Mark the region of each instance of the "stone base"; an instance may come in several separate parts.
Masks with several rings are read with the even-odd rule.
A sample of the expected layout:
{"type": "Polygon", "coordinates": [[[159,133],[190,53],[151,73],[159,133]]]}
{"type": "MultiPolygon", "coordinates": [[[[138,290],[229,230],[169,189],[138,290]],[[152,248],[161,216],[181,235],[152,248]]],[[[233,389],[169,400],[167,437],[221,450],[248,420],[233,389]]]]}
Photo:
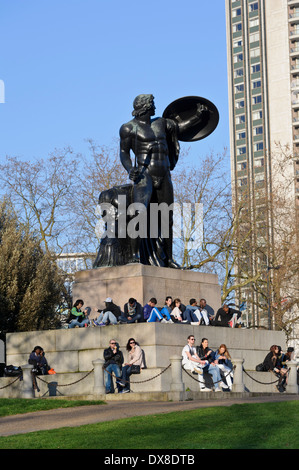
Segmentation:
{"type": "MultiPolygon", "coordinates": [[[[196,345],[200,344],[202,337],[208,338],[210,347],[215,350],[223,343],[227,345],[233,359],[244,358],[244,369],[249,372],[249,377],[244,373],[244,380],[246,388],[249,392],[272,393],[278,393],[274,384],[268,384],[274,381],[273,374],[266,372],[255,372],[255,366],[263,361],[272,344],[280,344],[285,351],[285,336],[284,332],[205,326],[168,324],[164,323],[140,323],[136,324],[100,327],[37,331],[7,334],[6,349],[6,363],[21,367],[27,363],[30,353],[38,343],[44,348],[48,362],[58,374],[42,377],[43,382],[38,381],[42,396],[48,396],[48,382],[58,382],[57,391],[65,396],[85,395],[91,394],[94,386],[93,363],[97,358],[102,359],[104,349],[108,347],[110,338],[118,340],[126,363],[127,359],[126,345],[129,338],[134,337],[140,344],[145,354],[146,369],[142,370],[141,375],[131,376],[131,387],[134,393],[156,392],[172,392],[171,387],[172,383],[170,363],[170,358],[174,356],[181,356],[182,350],[186,343],[188,335],[193,334],[196,339],[196,345]]],[[[0,396],[12,398],[18,395],[22,382],[9,378],[0,378],[0,396]],[[12,386],[1,388],[12,382],[12,386]]],[[[183,371],[182,378],[186,391],[198,392],[199,388],[197,376],[193,376],[183,371]]]]}
{"type": "Polygon", "coordinates": [[[115,304],[119,305],[122,310],[124,305],[130,297],[136,298],[139,303],[144,306],[152,296],[157,299],[159,308],[163,306],[165,302],[165,298],[168,294],[174,298],[180,298],[182,303],[188,305],[191,298],[196,298],[197,302],[201,298],[205,298],[208,304],[215,310],[219,309],[221,302],[221,291],[218,281],[217,275],[177,269],[156,267],[139,264],[133,264],[124,266],[101,268],[77,272],[75,276],[75,282],[73,286],[73,301],[80,299],[84,299],[84,307],[93,307],[104,308],[105,306],[104,301],[107,297],[111,297],[115,304]]]}

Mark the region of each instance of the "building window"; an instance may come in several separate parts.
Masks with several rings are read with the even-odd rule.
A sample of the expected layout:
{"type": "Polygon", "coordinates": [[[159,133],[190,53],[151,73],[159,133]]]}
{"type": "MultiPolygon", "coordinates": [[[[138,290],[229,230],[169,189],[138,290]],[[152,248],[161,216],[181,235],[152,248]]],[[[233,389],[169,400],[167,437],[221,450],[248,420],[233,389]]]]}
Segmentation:
{"type": "Polygon", "coordinates": [[[244,91],[244,84],[238,84],[240,85],[235,85],[235,93],[239,93],[244,91]]]}
{"type": "Polygon", "coordinates": [[[251,4],[250,5],[250,12],[258,10],[258,2],[256,2],[251,4]]]}
{"type": "Polygon", "coordinates": [[[252,101],[253,105],[258,104],[262,102],[262,96],[260,95],[256,95],[258,96],[253,96],[252,101]]]}
{"type": "Polygon", "coordinates": [[[238,186],[243,186],[247,185],[247,178],[241,178],[243,179],[238,179],[238,186]]]}
{"type": "Polygon", "coordinates": [[[236,117],[236,122],[237,126],[239,124],[241,124],[245,123],[245,115],[240,115],[236,117]]]}
{"type": "Polygon", "coordinates": [[[237,139],[240,140],[245,139],[246,137],[246,132],[241,132],[237,134],[237,139]]]}
{"type": "Polygon", "coordinates": [[[245,104],[244,100],[240,100],[242,101],[236,101],[236,108],[239,109],[244,108],[245,104]]]}
{"type": "Polygon", "coordinates": [[[241,8],[236,8],[238,9],[234,9],[232,12],[232,17],[234,18],[241,15],[241,8]]]}
{"type": "Polygon", "coordinates": [[[259,32],[251,34],[250,34],[249,38],[249,42],[251,43],[259,41],[260,37],[259,32]]]}
{"type": "Polygon", "coordinates": [[[252,65],[251,68],[251,73],[255,73],[260,72],[261,68],[260,64],[254,64],[256,65],[252,65]]]}
{"type": "Polygon", "coordinates": [[[258,173],[260,174],[255,175],[255,181],[256,183],[263,182],[265,179],[265,177],[263,173],[258,173]]]}
{"type": "Polygon", "coordinates": [[[259,18],[255,18],[255,19],[250,20],[249,24],[250,28],[254,27],[259,25],[259,18]]]}
{"type": "Polygon", "coordinates": [[[237,153],[238,155],[242,155],[246,154],[246,146],[242,147],[238,147],[237,149],[237,153]]]}
{"type": "Polygon", "coordinates": [[[235,48],[244,46],[243,45],[243,41],[242,39],[238,39],[233,42],[233,47],[235,48]]]}
{"type": "Polygon", "coordinates": [[[254,166],[257,167],[263,167],[264,165],[264,158],[260,158],[262,159],[256,159],[254,162],[254,166]]]}
{"type": "Polygon", "coordinates": [[[250,52],[250,56],[251,58],[255,58],[260,56],[260,49],[259,47],[257,48],[251,49],[250,52]]]}
{"type": "Polygon", "coordinates": [[[239,68],[235,70],[234,73],[234,78],[238,78],[243,76],[244,72],[243,73],[243,68],[239,68]]]}
{"type": "Polygon", "coordinates": [[[263,142],[259,142],[254,145],[254,150],[257,151],[262,151],[264,149],[264,145],[263,142]]]}
{"type": "Polygon", "coordinates": [[[242,23],[236,23],[238,24],[234,24],[233,27],[233,33],[240,31],[242,31],[242,23]]]}
{"type": "Polygon", "coordinates": [[[259,81],[254,81],[252,84],[253,89],[260,88],[261,86],[261,80],[257,80],[259,81]]]}
{"type": "Polygon", "coordinates": [[[256,111],[258,112],[254,112],[252,115],[252,118],[253,120],[257,120],[262,119],[263,115],[262,111],[256,111]]]}
{"type": "Polygon", "coordinates": [[[247,162],[241,162],[237,164],[237,171],[242,171],[246,170],[247,166],[247,162]]]}
{"type": "Polygon", "coordinates": [[[254,128],[254,135],[259,135],[263,134],[263,126],[259,126],[259,127],[254,128]]]}
{"type": "Polygon", "coordinates": [[[241,53],[234,56],[234,63],[242,62],[243,60],[243,53],[241,53]]]}

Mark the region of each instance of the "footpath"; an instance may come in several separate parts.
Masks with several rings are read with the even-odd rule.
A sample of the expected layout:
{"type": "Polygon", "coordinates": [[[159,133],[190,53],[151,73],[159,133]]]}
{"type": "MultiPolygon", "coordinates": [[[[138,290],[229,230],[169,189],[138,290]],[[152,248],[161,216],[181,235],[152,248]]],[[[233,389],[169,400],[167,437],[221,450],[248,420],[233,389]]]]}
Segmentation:
{"type": "Polygon", "coordinates": [[[244,398],[236,398],[226,399],[181,401],[175,402],[140,402],[124,401],[118,402],[106,400],[107,404],[99,405],[90,405],[63,409],[61,408],[53,410],[27,413],[4,417],[0,417],[0,436],[6,436],[44,430],[55,429],[63,427],[73,427],[90,424],[116,420],[130,417],[151,415],[174,412],[191,410],[204,407],[225,406],[230,406],[234,404],[271,402],[292,401],[299,399],[298,395],[275,394],[268,396],[259,396],[244,398]]]}

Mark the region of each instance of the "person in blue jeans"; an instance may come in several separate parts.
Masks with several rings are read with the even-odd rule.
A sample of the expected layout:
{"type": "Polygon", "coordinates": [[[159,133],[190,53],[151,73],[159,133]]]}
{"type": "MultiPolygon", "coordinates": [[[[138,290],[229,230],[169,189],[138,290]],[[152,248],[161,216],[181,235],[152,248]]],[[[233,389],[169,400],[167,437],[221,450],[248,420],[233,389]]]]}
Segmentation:
{"type": "Polygon", "coordinates": [[[188,321],[186,322],[189,323],[194,322],[198,322],[198,319],[194,312],[198,309],[198,307],[196,299],[193,298],[189,300],[189,305],[187,305],[185,310],[182,315],[184,320],[188,321]]]}
{"type": "Polygon", "coordinates": [[[208,339],[203,337],[200,346],[196,346],[196,352],[200,359],[206,361],[208,365],[205,368],[208,373],[212,375],[213,383],[214,388],[215,392],[219,392],[223,389],[227,389],[229,388],[222,380],[219,367],[215,362],[215,353],[208,346],[208,339]]]}
{"type": "Polygon", "coordinates": [[[114,393],[114,387],[112,374],[116,375],[116,382],[117,388],[119,393],[123,390],[118,379],[120,379],[122,375],[121,370],[123,362],[124,362],[123,353],[120,351],[119,346],[115,339],[111,339],[109,343],[109,348],[105,349],[103,353],[105,362],[104,365],[104,378],[105,388],[106,394],[114,393]]]}
{"type": "Polygon", "coordinates": [[[126,348],[128,355],[128,362],[123,365],[122,372],[122,378],[120,384],[123,388],[122,393],[130,393],[130,377],[132,373],[132,365],[139,365],[140,369],[144,368],[143,352],[141,348],[134,338],[130,338],[127,343],[126,348]]]}
{"type": "Polygon", "coordinates": [[[90,324],[90,320],[88,318],[88,310],[87,308],[82,312],[81,308],[83,307],[84,303],[82,299],[77,299],[75,302],[71,311],[70,320],[71,320],[69,324],[68,328],[83,327],[87,326],[90,324]]]}

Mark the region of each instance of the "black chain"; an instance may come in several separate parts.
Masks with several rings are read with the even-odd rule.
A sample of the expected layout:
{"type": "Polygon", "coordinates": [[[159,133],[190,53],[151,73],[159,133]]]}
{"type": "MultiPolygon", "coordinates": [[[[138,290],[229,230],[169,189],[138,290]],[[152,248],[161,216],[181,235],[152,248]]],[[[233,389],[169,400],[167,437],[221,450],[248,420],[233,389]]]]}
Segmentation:
{"type": "MultiPolygon", "coordinates": [[[[219,380],[215,382],[212,383],[215,384],[216,384],[223,381],[223,378],[226,378],[236,367],[237,366],[233,366],[233,369],[230,371],[219,380]]],[[[181,366],[182,368],[188,376],[189,376],[194,380],[198,382],[198,379],[194,377],[190,374],[189,373],[183,366],[183,365],[181,366]]]]}
{"type": "MultiPolygon", "coordinates": [[[[78,383],[83,380],[95,370],[93,369],[86,374],[86,375],[74,382],[67,384],[57,384],[57,386],[62,387],[64,387],[76,384],[77,383],[78,383]]],[[[47,384],[50,382],[41,379],[39,376],[35,376],[42,382],[47,384]]]]}
{"type": "Polygon", "coordinates": [[[164,373],[170,366],[171,368],[171,364],[168,365],[168,366],[155,376],[151,378],[141,381],[127,381],[123,379],[120,378],[121,377],[116,377],[115,374],[111,373],[108,371],[103,367],[103,371],[104,370],[110,375],[115,378],[120,380],[121,379],[122,382],[134,384],[145,383],[150,381],[158,377],[164,373]]]}
{"type": "MultiPolygon", "coordinates": [[[[280,378],[281,377],[276,378],[278,379],[272,382],[265,382],[267,383],[259,381],[256,379],[255,379],[249,375],[247,371],[246,371],[243,366],[243,370],[246,375],[254,381],[260,384],[267,385],[271,385],[276,383],[279,382],[280,378]]],[[[288,373],[290,369],[288,369],[287,372],[288,373]]],[[[271,372],[273,373],[272,370],[271,372]]]]}
{"type": "Polygon", "coordinates": [[[16,382],[17,380],[21,380],[20,376],[18,376],[18,377],[7,385],[6,385],[2,387],[0,387],[0,390],[4,389],[10,386],[16,382]]]}

